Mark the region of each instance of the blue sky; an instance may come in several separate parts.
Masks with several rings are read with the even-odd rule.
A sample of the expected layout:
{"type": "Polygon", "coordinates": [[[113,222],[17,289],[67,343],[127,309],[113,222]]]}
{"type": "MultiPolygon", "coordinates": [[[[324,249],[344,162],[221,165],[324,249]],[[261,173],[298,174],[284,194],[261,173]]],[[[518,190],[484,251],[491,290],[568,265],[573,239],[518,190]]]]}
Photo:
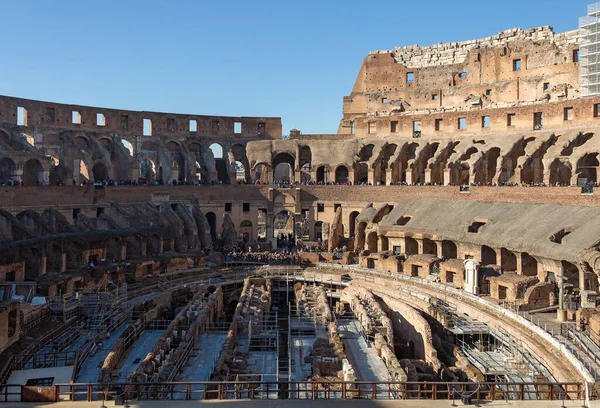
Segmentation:
{"type": "Polygon", "coordinates": [[[19,1],[0,0],[0,39],[0,94],[59,102],[126,109],[240,116],[282,116],[284,135],[294,126],[306,133],[335,133],[341,116],[342,97],[350,93],[362,61],[369,51],[413,44],[428,45],[439,42],[459,41],[488,36],[513,27],[527,28],[549,24],[558,32],[577,28],[578,17],[585,14],[588,0],[416,1],[397,0],[388,2],[307,0],[301,1],[274,0],[270,1],[137,0],[19,1]]]}

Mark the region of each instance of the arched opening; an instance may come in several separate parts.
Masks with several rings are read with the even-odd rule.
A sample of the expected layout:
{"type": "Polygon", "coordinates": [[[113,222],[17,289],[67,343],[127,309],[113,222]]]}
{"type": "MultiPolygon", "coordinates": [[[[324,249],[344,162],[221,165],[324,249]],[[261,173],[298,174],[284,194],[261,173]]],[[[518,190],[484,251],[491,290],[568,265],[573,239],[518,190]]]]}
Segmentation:
{"type": "Polygon", "coordinates": [[[368,165],[364,163],[356,163],[355,166],[355,179],[356,183],[367,183],[368,181],[368,165]]]}
{"type": "Polygon", "coordinates": [[[562,273],[567,279],[566,283],[572,285],[574,289],[580,289],[579,275],[579,271],[577,267],[573,264],[567,261],[561,261],[562,273]]]}
{"type": "Polygon", "coordinates": [[[383,252],[388,251],[389,249],[389,240],[387,237],[382,235],[381,237],[380,235],[380,251],[383,252]]]}
{"type": "Polygon", "coordinates": [[[246,171],[245,167],[241,161],[237,161],[235,162],[236,180],[238,183],[242,183],[246,182],[246,171]]]}
{"type": "Polygon", "coordinates": [[[75,139],[76,144],[84,151],[88,151],[89,149],[89,142],[87,138],[82,136],[76,136],[75,139]]]}
{"type": "Polygon", "coordinates": [[[252,222],[248,220],[245,220],[240,223],[239,233],[242,240],[245,243],[251,242],[253,239],[253,227],[252,222]]]}
{"type": "Polygon", "coordinates": [[[368,249],[370,253],[377,253],[378,251],[378,239],[377,232],[372,231],[368,234],[367,239],[367,249],[368,249]]]}
{"type": "Polygon", "coordinates": [[[597,157],[599,153],[586,153],[578,162],[577,167],[578,179],[584,179],[580,182],[587,183],[597,183],[597,172],[600,165],[597,157]]]}
{"type": "Polygon", "coordinates": [[[142,242],[140,237],[134,235],[127,237],[126,242],[126,256],[127,260],[134,260],[139,259],[142,255],[142,242]]]}
{"type": "Polygon", "coordinates": [[[227,168],[227,163],[224,157],[224,153],[223,148],[219,143],[214,143],[209,146],[209,148],[212,152],[215,162],[215,169],[217,173],[217,177],[218,181],[225,183],[229,183],[229,178],[227,168]]]}
{"type": "Polygon", "coordinates": [[[326,170],[325,166],[319,166],[317,169],[316,173],[317,183],[321,184],[325,184],[327,182],[326,175],[326,170]]]}
{"type": "Polygon", "coordinates": [[[121,139],[121,141],[123,145],[127,150],[129,153],[130,157],[133,157],[134,152],[133,151],[133,145],[128,141],[124,139],[121,139]]]}
{"type": "Polygon", "coordinates": [[[275,167],[274,174],[274,181],[277,182],[290,183],[293,178],[293,170],[290,164],[286,163],[280,163],[275,167]]]}
{"type": "Polygon", "coordinates": [[[82,183],[86,182],[86,183],[90,181],[90,177],[88,168],[84,161],[80,159],[79,172],[79,182],[82,183]]]}
{"type": "Polygon", "coordinates": [[[414,255],[418,254],[418,243],[415,238],[409,237],[405,237],[405,254],[408,255],[414,255]]]}
{"type": "Polygon", "coordinates": [[[56,166],[51,166],[49,174],[49,185],[62,185],[67,184],[68,180],[67,181],[68,174],[67,170],[64,166],[60,165],[54,165],[56,166]]]}
{"type": "Polygon", "coordinates": [[[436,255],[437,257],[437,246],[436,242],[432,240],[427,238],[423,238],[423,253],[426,254],[436,255]]]}
{"type": "Polygon", "coordinates": [[[319,242],[322,242],[323,235],[322,234],[322,230],[323,222],[321,221],[317,221],[314,226],[314,239],[319,242]]]}
{"type": "Polygon", "coordinates": [[[160,238],[157,234],[153,234],[148,237],[147,244],[147,251],[146,251],[148,256],[158,256],[160,253],[160,242],[161,242],[160,238]]]}
{"type": "Polygon", "coordinates": [[[171,181],[179,180],[177,181],[183,181],[187,178],[186,163],[185,157],[179,144],[171,141],[166,144],[166,149],[170,151],[171,157],[171,181]]]}
{"type": "Polygon", "coordinates": [[[46,269],[47,273],[58,273],[62,272],[62,249],[57,245],[52,244],[47,250],[46,255],[46,269]]]}
{"type": "Polygon", "coordinates": [[[95,164],[92,168],[92,172],[94,179],[94,181],[98,182],[105,181],[109,180],[109,174],[108,169],[104,163],[99,162],[95,164]]]}
{"type": "Polygon", "coordinates": [[[505,272],[508,271],[516,271],[517,269],[517,259],[515,253],[505,248],[501,248],[501,267],[505,272]]]}
{"type": "Polygon", "coordinates": [[[349,218],[349,233],[351,238],[354,238],[356,234],[356,218],[358,217],[359,213],[358,211],[354,211],[350,213],[349,218]]]}
{"type": "Polygon", "coordinates": [[[335,175],[335,182],[341,184],[345,184],[348,182],[349,172],[347,167],[343,165],[341,165],[336,168],[335,175]]]}
{"type": "Polygon", "coordinates": [[[558,184],[566,186],[570,185],[571,177],[571,167],[564,163],[558,158],[553,161],[550,167],[550,184],[558,184]]]}
{"type": "Polygon", "coordinates": [[[482,265],[496,265],[497,263],[497,256],[496,251],[488,246],[484,245],[481,248],[481,253],[482,265]]]}
{"type": "Polygon", "coordinates": [[[538,272],[538,264],[537,259],[525,252],[521,254],[522,274],[526,276],[537,276],[538,272]]]}
{"type": "Polygon", "coordinates": [[[82,251],[81,244],[76,242],[72,242],[74,243],[69,244],[66,251],[67,269],[73,269],[80,268],[82,263],[82,251]]]}
{"type": "Polygon", "coordinates": [[[25,164],[23,170],[23,174],[22,179],[25,184],[30,186],[34,185],[43,184],[44,180],[43,172],[44,172],[43,168],[40,162],[36,159],[29,159],[25,164]]]}
{"type": "Polygon", "coordinates": [[[211,212],[206,213],[206,217],[210,227],[210,232],[213,242],[217,239],[216,224],[217,224],[216,217],[215,213],[211,212]]]}
{"type": "Polygon", "coordinates": [[[156,168],[155,164],[151,159],[147,158],[142,161],[140,165],[140,177],[142,182],[151,183],[156,180],[156,168]]]}
{"type": "Polygon", "coordinates": [[[311,181],[311,176],[310,172],[312,167],[312,154],[310,146],[303,146],[300,150],[299,164],[301,171],[300,169],[301,182],[306,182],[311,181]]]}
{"type": "Polygon", "coordinates": [[[447,240],[443,240],[442,243],[442,255],[444,259],[457,259],[458,257],[458,253],[456,244],[452,241],[447,240]]]}
{"type": "Polygon", "coordinates": [[[25,281],[34,281],[40,276],[42,269],[42,251],[37,247],[28,247],[23,250],[23,256],[25,263],[25,281]]]}
{"type": "Polygon", "coordinates": [[[107,240],[106,245],[106,258],[110,260],[119,261],[123,260],[122,247],[122,240],[118,237],[112,237],[107,240]]]}
{"type": "Polygon", "coordinates": [[[4,158],[0,160],[0,184],[7,184],[13,180],[14,174],[16,170],[16,164],[12,159],[8,158],[4,158]]]}
{"type": "Polygon", "coordinates": [[[290,182],[294,180],[295,159],[291,154],[287,153],[278,153],[273,159],[272,165],[274,170],[274,180],[277,181],[290,182]]]}
{"type": "Polygon", "coordinates": [[[367,224],[366,222],[360,222],[357,229],[356,234],[357,234],[356,241],[356,248],[363,249],[364,249],[365,242],[366,240],[366,236],[365,232],[367,224]]]}

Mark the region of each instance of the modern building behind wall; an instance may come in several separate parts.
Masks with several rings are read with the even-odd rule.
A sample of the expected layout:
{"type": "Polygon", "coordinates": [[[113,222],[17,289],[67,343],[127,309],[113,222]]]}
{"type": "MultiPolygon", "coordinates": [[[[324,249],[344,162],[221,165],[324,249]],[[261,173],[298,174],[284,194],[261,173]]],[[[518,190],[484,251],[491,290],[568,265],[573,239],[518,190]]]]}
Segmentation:
{"type": "Polygon", "coordinates": [[[326,398],[441,399],[470,396],[485,400],[507,399],[530,400],[595,398],[600,372],[600,314],[596,308],[600,273],[600,201],[593,188],[599,181],[600,124],[599,3],[589,7],[577,30],[556,34],[550,26],[508,30],[483,39],[372,51],[365,57],[350,94],[343,97],[342,117],[336,134],[305,134],[294,128],[284,140],[280,118],[182,114],[101,108],[0,96],[0,319],[1,383],[16,382],[13,387],[1,386],[0,401],[100,400],[105,389],[112,398],[149,399],[253,398],[302,399],[326,398]]]}

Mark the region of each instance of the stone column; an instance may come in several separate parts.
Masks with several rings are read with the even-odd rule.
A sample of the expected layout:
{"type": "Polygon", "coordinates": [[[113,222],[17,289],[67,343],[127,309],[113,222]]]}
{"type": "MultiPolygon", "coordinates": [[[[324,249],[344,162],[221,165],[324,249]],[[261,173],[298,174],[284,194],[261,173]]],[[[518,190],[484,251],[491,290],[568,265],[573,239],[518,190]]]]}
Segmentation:
{"type": "Polygon", "coordinates": [[[576,173],[575,173],[571,175],[570,185],[573,186],[577,186],[578,182],[578,177],[580,176],[576,173]]]}
{"type": "MultiPolygon", "coordinates": [[[[38,181],[40,182],[40,185],[49,185],[49,171],[42,171],[38,177],[38,181]]],[[[65,179],[65,183],[67,182],[65,179]]]]}
{"type": "Polygon", "coordinates": [[[437,243],[436,244],[437,250],[437,257],[443,259],[443,249],[442,242],[441,240],[437,240],[433,242],[437,243]]]}
{"type": "Polygon", "coordinates": [[[376,184],[375,175],[375,169],[373,168],[369,168],[368,173],[368,182],[374,185],[376,184]]]}
{"type": "Polygon", "coordinates": [[[392,170],[393,169],[390,168],[386,169],[386,184],[388,185],[392,185],[393,181],[392,170]]]}
{"type": "Polygon", "coordinates": [[[515,254],[516,258],[516,273],[520,275],[524,274],[523,273],[522,264],[522,254],[521,252],[511,251],[515,254]]]}
{"type": "Polygon", "coordinates": [[[442,183],[444,186],[448,186],[450,183],[450,179],[451,179],[450,175],[451,173],[451,169],[447,168],[445,168],[443,169],[442,178],[442,183]]]}
{"type": "Polygon", "coordinates": [[[412,182],[412,171],[410,168],[405,170],[405,179],[407,184],[411,184],[412,182]]]}
{"type": "Polygon", "coordinates": [[[521,168],[517,166],[515,169],[515,172],[512,178],[512,180],[508,180],[519,184],[521,183],[521,173],[522,169],[521,168]]]}
{"type": "Polygon", "coordinates": [[[423,254],[423,239],[415,238],[416,242],[417,240],[418,248],[418,254],[423,254]]]}
{"type": "Polygon", "coordinates": [[[24,166],[23,164],[18,164],[17,163],[16,168],[12,173],[12,178],[16,181],[22,181],[23,172],[24,166]]]}
{"type": "Polygon", "coordinates": [[[431,181],[431,169],[425,169],[424,174],[424,182],[426,183],[430,183],[431,181]]]}

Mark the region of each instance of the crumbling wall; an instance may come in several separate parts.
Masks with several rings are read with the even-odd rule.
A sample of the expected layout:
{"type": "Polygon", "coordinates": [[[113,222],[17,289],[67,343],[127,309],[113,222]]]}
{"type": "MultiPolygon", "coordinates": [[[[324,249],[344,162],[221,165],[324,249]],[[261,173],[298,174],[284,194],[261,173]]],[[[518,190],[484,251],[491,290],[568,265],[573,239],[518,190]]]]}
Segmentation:
{"type": "Polygon", "coordinates": [[[325,289],[321,286],[309,285],[304,285],[299,283],[294,286],[296,303],[298,308],[302,307],[321,325],[326,326],[333,321],[333,317],[325,289]]]}

